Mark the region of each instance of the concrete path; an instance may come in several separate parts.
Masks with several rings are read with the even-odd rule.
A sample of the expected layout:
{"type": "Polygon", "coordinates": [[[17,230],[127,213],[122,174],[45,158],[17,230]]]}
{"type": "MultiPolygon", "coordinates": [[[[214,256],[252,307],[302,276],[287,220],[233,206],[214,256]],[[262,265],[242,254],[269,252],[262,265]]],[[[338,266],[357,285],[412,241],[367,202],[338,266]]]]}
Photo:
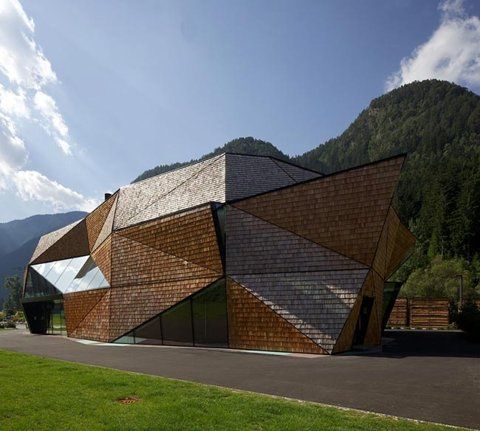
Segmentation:
{"type": "Polygon", "coordinates": [[[460,332],[413,332],[391,331],[384,334],[391,339],[382,353],[332,356],[334,357],[259,354],[236,351],[154,346],[127,346],[84,344],[59,336],[35,336],[19,330],[0,331],[0,348],[66,360],[234,388],[347,407],[393,415],[473,428],[480,428],[480,345],[468,344],[460,332]]]}

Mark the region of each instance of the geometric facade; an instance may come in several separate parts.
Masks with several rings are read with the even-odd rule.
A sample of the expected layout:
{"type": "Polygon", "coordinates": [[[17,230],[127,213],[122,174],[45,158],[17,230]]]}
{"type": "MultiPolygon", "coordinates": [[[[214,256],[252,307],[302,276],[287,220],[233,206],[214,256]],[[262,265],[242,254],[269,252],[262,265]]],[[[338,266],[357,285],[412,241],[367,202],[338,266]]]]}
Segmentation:
{"type": "Polygon", "coordinates": [[[391,204],[405,156],[399,156],[326,175],[270,157],[225,153],[190,166],[156,176],[121,188],[82,220],[42,237],[27,268],[22,301],[30,331],[36,333],[65,333],[71,337],[109,342],[198,346],[329,354],[350,350],[354,345],[373,346],[380,343],[384,313],[384,283],[405,259],[414,243],[414,237],[401,223],[391,204]]]}

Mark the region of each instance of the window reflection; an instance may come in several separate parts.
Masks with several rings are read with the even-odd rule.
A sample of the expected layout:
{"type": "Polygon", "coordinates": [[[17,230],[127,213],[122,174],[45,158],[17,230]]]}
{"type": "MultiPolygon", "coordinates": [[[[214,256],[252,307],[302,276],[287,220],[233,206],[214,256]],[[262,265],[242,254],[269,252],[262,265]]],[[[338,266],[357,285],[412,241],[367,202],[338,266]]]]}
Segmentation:
{"type": "Polygon", "coordinates": [[[88,256],[68,259],[33,265],[29,268],[27,281],[24,296],[27,298],[57,295],[64,293],[68,293],[95,289],[109,287],[108,283],[100,269],[95,263],[92,257],[88,256]]]}
{"type": "Polygon", "coordinates": [[[225,282],[223,279],[216,282],[145,323],[115,341],[119,343],[156,344],[191,346],[220,347],[228,347],[227,312],[225,282]]]}

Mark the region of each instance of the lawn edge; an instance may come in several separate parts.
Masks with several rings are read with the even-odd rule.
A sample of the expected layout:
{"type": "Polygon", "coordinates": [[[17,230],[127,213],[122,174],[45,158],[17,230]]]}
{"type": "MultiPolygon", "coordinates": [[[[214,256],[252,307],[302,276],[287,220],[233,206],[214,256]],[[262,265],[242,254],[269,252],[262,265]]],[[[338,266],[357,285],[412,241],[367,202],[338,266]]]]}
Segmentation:
{"type": "Polygon", "coordinates": [[[164,379],[169,381],[194,384],[232,392],[240,394],[245,394],[276,399],[301,404],[310,405],[367,415],[376,416],[380,418],[411,422],[418,424],[422,424],[445,427],[455,429],[470,431],[479,431],[478,429],[465,427],[454,425],[411,418],[393,415],[337,405],[305,400],[260,392],[241,389],[189,380],[174,378],[128,370],[113,368],[101,365],[97,365],[56,358],[47,356],[21,352],[14,350],[0,348],[0,352],[6,352],[44,359],[59,362],[107,370],[117,372],[159,379],[164,379]]]}

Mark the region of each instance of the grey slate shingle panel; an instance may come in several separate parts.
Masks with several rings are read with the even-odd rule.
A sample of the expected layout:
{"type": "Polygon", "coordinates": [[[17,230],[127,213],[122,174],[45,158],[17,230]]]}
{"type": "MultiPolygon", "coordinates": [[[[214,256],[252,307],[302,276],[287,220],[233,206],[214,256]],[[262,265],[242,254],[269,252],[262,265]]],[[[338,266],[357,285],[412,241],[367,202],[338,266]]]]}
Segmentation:
{"type": "MultiPolygon", "coordinates": [[[[225,155],[221,155],[216,157],[182,168],[153,177],[121,188],[119,194],[116,213],[114,223],[114,229],[119,229],[128,226],[137,222],[136,220],[146,220],[158,217],[167,212],[159,205],[155,205],[160,199],[164,207],[178,207],[178,205],[170,204],[166,198],[170,195],[171,200],[178,200],[178,193],[170,194],[196,175],[201,174],[202,170],[223,159],[225,155]],[[159,209],[158,215],[154,213],[154,209],[159,209]],[[143,216],[140,213],[147,211],[143,216]]],[[[193,206],[188,204],[189,195],[184,198],[184,205],[193,206]]],[[[224,187],[221,183],[218,187],[222,188],[224,187]]],[[[196,184],[200,185],[201,181],[197,181],[196,184]]]]}
{"type": "Polygon", "coordinates": [[[239,283],[277,313],[291,323],[300,331],[331,353],[337,339],[352,308],[368,272],[367,268],[355,270],[328,271],[301,273],[285,273],[234,275],[229,275],[233,280],[239,283]]]}
{"type": "Polygon", "coordinates": [[[119,192],[114,221],[114,229],[119,229],[168,214],[211,201],[222,202],[230,200],[243,198],[293,184],[297,181],[302,181],[312,177],[312,173],[285,163],[278,162],[268,157],[232,154],[225,153],[192,165],[156,176],[121,188],[119,192]]]}
{"type": "Polygon", "coordinates": [[[347,269],[366,269],[364,265],[274,225],[243,211],[231,206],[227,206],[226,225],[227,223],[226,269],[227,273],[242,274],[282,272],[314,271],[347,269]]]}
{"type": "Polygon", "coordinates": [[[225,202],[225,168],[224,157],[220,157],[213,162],[205,166],[199,171],[166,195],[158,199],[134,217],[129,220],[130,224],[134,224],[172,213],[196,206],[210,201],[225,202]]]}
{"type": "Polygon", "coordinates": [[[295,184],[294,180],[271,159],[267,157],[261,157],[232,154],[226,154],[226,197],[227,201],[243,198],[289,185],[295,184]]]}
{"type": "Polygon", "coordinates": [[[295,166],[289,163],[286,163],[279,160],[275,160],[276,163],[293,178],[296,182],[300,182],[315,178],[323,176],[319,173],[318,173],[295,166]]]}

